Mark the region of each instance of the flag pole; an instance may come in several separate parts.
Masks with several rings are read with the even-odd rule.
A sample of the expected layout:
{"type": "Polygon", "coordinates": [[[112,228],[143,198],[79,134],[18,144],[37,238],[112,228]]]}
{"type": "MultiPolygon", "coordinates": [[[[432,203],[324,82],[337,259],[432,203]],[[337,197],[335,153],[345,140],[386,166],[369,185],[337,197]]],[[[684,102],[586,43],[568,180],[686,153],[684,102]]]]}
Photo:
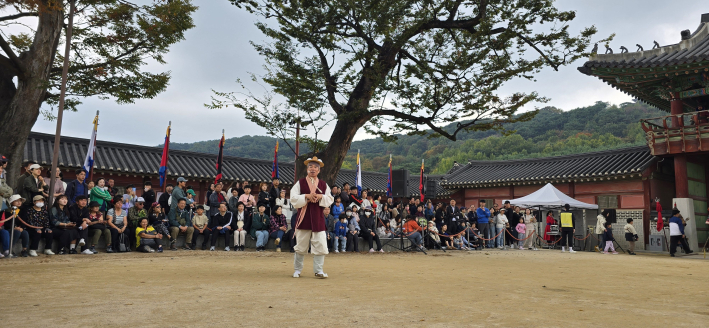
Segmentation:
{"type": "MultiPolygon", "coordinates": [[[[164,193],[166,192],[167,182],[167,172],[165,172],[165,180],[162,187],[162,192],[164,193]]],[[[169,121],[168,130],[168,141],[171,134],[171,121],[169,121]]],[[[168,155],[169,157],[169,154],[168,155]]]]}
{"type": "MultiPolygon", "coordinates": [[[[88,181],[92,181],[93,173],[93,167],[94,165],[92,165],[89,171],[89,174],[88,181]]],[[[95,165],[95,144],[96,140],[94,140],[94,145],[92,157],[94,159],[94,163],[95,165]]],[[[95,124],[98,125],[98,122],[99,110],[97,110],[95,119],[97,123],[95,124]]]]}
{"type": "Polygon", "coordinates": [[[63,113],[65,105],[66,88],[68,76],[69,62],[71,47],[71,41],[73,25],[73,17],[75,9],[75,0],[71,0],[70,5],[68,19],[68,24],[66,34],[65,54],[63,63],[60,93],[55,137],[54,142],[52,164],[50,174],[50,181],[48,195],[47,207],[52,206],[54,195],[54,187],[56,183],[56,170],[58,165],[59,147],[61,136],[61,130],[63,117],[63,113]]]}

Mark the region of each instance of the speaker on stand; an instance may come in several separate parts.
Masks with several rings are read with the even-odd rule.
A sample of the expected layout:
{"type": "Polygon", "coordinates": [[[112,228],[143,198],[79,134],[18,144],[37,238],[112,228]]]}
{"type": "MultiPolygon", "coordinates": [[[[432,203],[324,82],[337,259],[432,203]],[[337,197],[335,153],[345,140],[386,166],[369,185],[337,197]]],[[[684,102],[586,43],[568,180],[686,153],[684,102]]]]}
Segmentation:
{"type": "Polygon", "coordinates": [[[398,198],[408,197],[409,194],[408,189],[409,172],[405,169],[401,169],[397,170],[392,170],[392,193],[393,197],[398,198]]]}

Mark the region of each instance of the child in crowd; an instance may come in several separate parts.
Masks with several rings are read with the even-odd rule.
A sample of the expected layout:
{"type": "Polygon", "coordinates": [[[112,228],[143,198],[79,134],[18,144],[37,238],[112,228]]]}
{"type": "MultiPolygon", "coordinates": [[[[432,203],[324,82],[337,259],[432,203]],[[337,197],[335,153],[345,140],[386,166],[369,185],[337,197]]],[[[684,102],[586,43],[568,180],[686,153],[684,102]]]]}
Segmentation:
{"type": "Polygon", "coordinates": [[[606,225],[606,230],[604,233],[604,239],[606,243],[605,249],[604,250],[604,254],[608,254],[609,247],[611,250],[613,255],[614,254],[619,254],[615,251],[613,243],[615,240],[613,236],[612,229],[612,224],[607,222],[606,225]]]}
{"type": "Polygon", "coordinates": [[[335,239],[334,243],[335,253],[339,253],[338,249],[341,244],[341,249],[343,253],[346,253],[347,231],[348,231],[347,214],[339,214],[339,221],[335,225],[334,231],[335,235],[335,239]]]}
{"type": "Polygon", "coordinates": [[[205,213],[203,205],[197,205],[196,213],[192,219],[192,222],[194,229],[191,248],[196,250],[197,238],[199,235],[203,235],[202,250],[206,249],[211,237],[211,231],[208,227],[209,223],[209,219],[205,213]]]}
{"type": "Polygon", "coordinates": [[[526,236],[526,226],[522,217],[520,217],[519,222],[516,227],[515,229],[518,233],[518,239],[520,239],[518,243],[519,244],[519,248],[520,250],[524,250],[523,243],[524,245],[524,240],[526,236]]]}
{"type": "Polygon", "coordinates": [[[633,219],[628,217],[627,222],[627,223],[624,227],[625,238],[628,243],[629,243],[629,247],[628,254],[631,255],[637,255],[634,253],[635,243],[638,239],[638,236],[635,229],[633,225],[633,219]]]}

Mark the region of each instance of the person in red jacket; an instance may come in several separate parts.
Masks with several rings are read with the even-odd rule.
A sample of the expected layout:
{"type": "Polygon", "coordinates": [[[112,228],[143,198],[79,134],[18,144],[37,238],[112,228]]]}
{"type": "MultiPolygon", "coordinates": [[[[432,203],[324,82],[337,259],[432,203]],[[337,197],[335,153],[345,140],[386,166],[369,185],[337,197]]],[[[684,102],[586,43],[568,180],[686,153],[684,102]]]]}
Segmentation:
{"type": "Polygon", "coordinates": [[[414,216],[410,216],[408,221],[404,224],[403,228],[405,234],[417,248],[421,250],[425,250],[422,244],[423,240],[422,234],[423,230],[419,225],[415,217],[414,216]]]}

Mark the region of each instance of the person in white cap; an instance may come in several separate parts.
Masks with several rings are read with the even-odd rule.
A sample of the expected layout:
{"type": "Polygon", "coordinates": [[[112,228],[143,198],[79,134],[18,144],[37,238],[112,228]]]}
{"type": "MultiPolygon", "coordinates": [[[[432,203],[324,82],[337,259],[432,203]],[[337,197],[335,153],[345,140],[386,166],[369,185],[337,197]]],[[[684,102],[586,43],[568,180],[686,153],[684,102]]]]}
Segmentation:
{"type": "Polygon", "coordinates": [[[36,164],[32,164],[29,169],[30,175],[26,178],[24,180],[20,194],[25,200],[24,208],[28,208],[32,207],[34,197],[38,195],[42,195],[43,192],[49,188],[41,175],[42,169],[40,165],[36,164]]]}
{"type": "Polygon", "coordinates": [[[327,244],[327,236],[325,220],[322,209],[330,206],[334,200],[329,187],[325,181],[318,179],[319,169],[325,165],[321,160],[314,156],[304,162],[307,167],[307,177],[298,180],[291,189],[290,200],[294,207],[298,209],[296,222],[294,226],[297,243],[295,247],[294,266],[294,278],[300,277],[303,267],[304,257],[310,247],[313,257],[313,269],[317,278],[328,278],[327,274],[323,272],[324,258],[328,253],[327,244]]]}
{"type": "Polygon", "coordinates": [[[24,257],[30,256],[27,249],[29,246],[29,234],[23,227],[19,218],[20,208],[25,201],[19,194],[14,194],[8,200],[8,205],[10,206],[5,212],[5,221],[0,221],[0,230],[3,237],[2,241],[3,247],[3,257],[15,257],[11,251],[12,245],[21,239],[22,243],[22,248],[21,255],[24,257]],[[9,238],[4,238],[6,232],[8,237],[12,231],[13,244],[11,243],[9,238]]]}

